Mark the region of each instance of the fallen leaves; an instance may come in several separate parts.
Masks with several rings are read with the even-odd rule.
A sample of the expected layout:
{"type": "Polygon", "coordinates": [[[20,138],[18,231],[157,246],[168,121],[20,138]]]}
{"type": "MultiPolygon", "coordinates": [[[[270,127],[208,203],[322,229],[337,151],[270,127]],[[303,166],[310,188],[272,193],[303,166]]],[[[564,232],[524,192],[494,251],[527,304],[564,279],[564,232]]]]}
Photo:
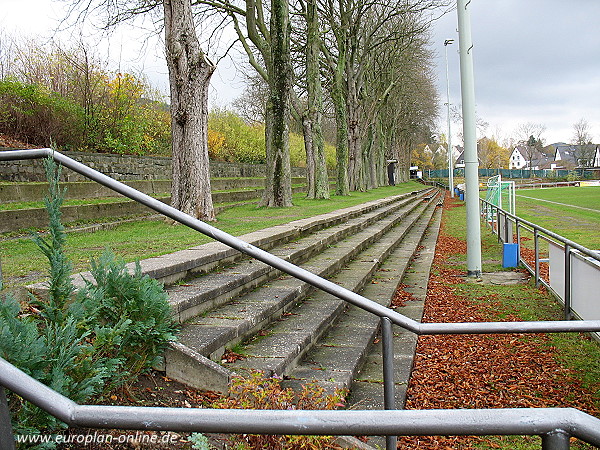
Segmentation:
{"type": "MultiPolygon", "coordinates": [[[[406,409],[513,408],[546,407],[574,407],[592,414],[598,414],[594,402],[593,394],[585,389],[574,371],[563,366],[557,362],[556,349],[550,345],[547,335],[511,335],[447,335],[419,337],[412,374],[407,392],[406,409]]],[[[425,304],[423,322],[473,322],[498,320],[491,308],[500,300],[497,295],[490,295],[489,302],[471,302],[461,290],[454,286],[461,281],[462,275],[447,259],[447,255],[466,252],[466,244],[458,239],[448,236],[442,227],[438,241],[425,304]]],[[[399,439],[398,448],[411,449],[471,448],[484,442],[487,447],[499,447],[494,443],[483,437],[406,436],[399,439]]],[[[520,320],[520,318],[509,314],[502,320],[520,320]]]]}

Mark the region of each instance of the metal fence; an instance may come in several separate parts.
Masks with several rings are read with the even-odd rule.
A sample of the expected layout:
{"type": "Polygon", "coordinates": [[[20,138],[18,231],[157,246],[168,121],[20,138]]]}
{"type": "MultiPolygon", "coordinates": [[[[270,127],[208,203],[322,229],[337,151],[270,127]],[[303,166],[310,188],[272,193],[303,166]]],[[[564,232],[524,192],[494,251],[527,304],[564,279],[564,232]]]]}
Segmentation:
{"type": "Polygon", "coordinates": [[[0,449],[13,449],[14,445],[9,411],[3,387],[21,396],[69,425],[93,428],[268,434],[385,435],[387,449],[396,448],[396,435],[540,435],[543,449],[569,449],[569,437],[573,436],[600,447],[600,419],[570,408],[470,410],[394,411],[394,398],[392,326],[396,325],[419,335],[446,334],[472,334],[600,331],[600,320],[591,321],[443,323],[420,323],[320,277],[179,211],[153,198],[50,149],[31,150],[0,152],[0,161],[51,157],[64,166],[191,228],[348,302],[381,317],[384,360],[384,407],[387,411],[348,410],[342,411],[297,411],[221,410],[79,405],[38,382],[0,358],[0,449]]]}
{"type": "MultiPolygon", "coordinates": [[[[534,277],[537,286],[544,285],[563,304],[565,321],[573,318],[592,319],[600,318],[600,252],[589,249],[560,235],[510,213],[481,198],[481,212],[483,219],[498,236],[499,241],[505,244],[517,244],[518,260],[534,277]],[[523,246],[529,240],[533,241],[533,248],[529,249],[523,246]],[[542,243],[546,248],[542,250],[542,243]]],[[[596,332],[595,337],[600,338],[596,332]]]]}
{"type": "MultiPolygon", "coordinates": [[[[592,178],[599,173],[591,170],[581,169],[576,169],[572,171],[559,169],[555,170],[550,170],[546,169],[542,170],[518,169],[484,169],[480,168],[478,171],[479,177],[490,177],[500,175],[504,178],[511,179],[543,178],[558,179],[567,178],[571,172],[584,179],[592,178]]],[[[448,178],[449,169],[424,169],[422,172],[424,177],[429,178],[448,178]]],[[[464,177],[464,169],[460,168],[454,168],[453,175],[457,177],[464,177]]]]}

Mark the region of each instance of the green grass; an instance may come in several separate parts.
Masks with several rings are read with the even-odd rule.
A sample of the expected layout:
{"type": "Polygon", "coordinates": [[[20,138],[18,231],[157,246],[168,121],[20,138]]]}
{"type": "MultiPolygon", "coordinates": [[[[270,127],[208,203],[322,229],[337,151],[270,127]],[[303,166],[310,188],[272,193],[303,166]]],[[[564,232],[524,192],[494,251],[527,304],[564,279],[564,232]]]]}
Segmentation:
{"type": "MultiPolygon", "coordinates": [[[[128,261],[161,255],[208,242],[212,239],[182,225],[171,225],[163,221],[142,220],[136,222],[124,223],[111,230],[104,230],[91,233],[72,233],[68,235],[67,253],[74,265],[74,272],[88,270],[90,259],[99,257],[106,246],[128,261]]],[[[376,199],[408,192],[424,188],[421,184],[411,182],[392,187],[388,186],[362,193],[356,192],[348,196],[334,196],[329,200],[306,200],[303,194],[295,194],[294,199],[294,206],[287,208],[258,208],[253,204],[246,204],[228,209],[219,215],[214,226],[236,236],[268,227],[289,222],[298,219],[313,216],[376,199]]],[[[16,239],[0,241],[0,255],[5,286],[10,287],[25,285],[44,278],[47,271],[47,262],[28,237],[16,239]]]]}
{"type": "Polygon", "coordinates": [[[600,187],[568,187],[566,188],[555,188],[532,190],[517,190],[516,194],[517,216],[529,221],[591,249],[600,249],[600,234],[597,230],[600,226],[600,187]],[[593,211],[576,207],[593,209],[593,211]]]}
{"type": "MultiPolygon", "coordinates": [[[[89,199],[70,199],[64,201],[63,206],[72,206],[89,205],[124,202],[125,201],[131,201],[124,197],[118,196],[120,197],[105,197],[89,199]]],[[[31,201],[27,202],[12,202],[0,204],[0,211],[11,210],[29,209],[40,208],[44,208],[45,206],[43,201],[31,201]]],[[[154,198],[167,198],[170,194],[166,194],[153,195],[154,198]]]]}

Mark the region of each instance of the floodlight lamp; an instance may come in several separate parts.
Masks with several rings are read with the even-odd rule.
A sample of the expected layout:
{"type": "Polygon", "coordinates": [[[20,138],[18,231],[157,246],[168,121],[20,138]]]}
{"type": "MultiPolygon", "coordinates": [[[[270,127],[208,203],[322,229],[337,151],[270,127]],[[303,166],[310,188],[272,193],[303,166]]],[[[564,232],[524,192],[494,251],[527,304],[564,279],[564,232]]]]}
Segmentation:
{"type": "Polygon", "coordinates": [[[446,46],[453,43],[454,41],[454,39],[447,39],[444,41],[444,45],[446,46]]]}

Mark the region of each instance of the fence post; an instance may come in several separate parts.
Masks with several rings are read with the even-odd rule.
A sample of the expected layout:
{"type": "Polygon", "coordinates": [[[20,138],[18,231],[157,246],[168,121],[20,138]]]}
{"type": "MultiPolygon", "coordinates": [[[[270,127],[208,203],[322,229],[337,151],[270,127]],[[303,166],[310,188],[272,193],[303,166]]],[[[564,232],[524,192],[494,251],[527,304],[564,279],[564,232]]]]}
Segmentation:
{"type": "Polygon", "coordinates": [[[512,238],[514,239],[514,242],[518,244],[518,255],[517,260],[520,265],[521,261],[521,245],[519,227],[519,222],[518,217],[515,216],[515,220],[514,225],[515,229],[513,230],[513,234],[512,238]]]}
{"type": "Polygon", "coordinates": [[[10,413],[4,387],[0,385],[0,450],[13,450],[16,448],[12,429],[10,413]]]}
{"type": "Polygon", "coordinates": [[[564,316],[565,320],[571,320],[572,316],[571,309],[571,246],[565,243],[565,256],[564,269],[565,273],[564,292],[564,316]]]}
{"type": "MultiPolygon", "coordinates": [[[[394,364],[393,366],[394,356],[394,349],[392,323],[388,317],[381,317],[382,343],[383,370],[384,386],[384,410],[391,410],[396,409],[395,401],[394,364]]],[[[397,448],[397,436],[386,436],[386,450],[392,450],[397,448]]]]}
{"type": "Polygon", "coordinates": [[[542,450],[568,450],[570,447],[570,436],[566,433],[560,430],[555,431],[547,434],[542,435],[542,450]]]}
{"type": "Polygon", "coordinates": [[[535,283],[536,287],[539,287],[540,272],[539,249],[539,238],[538,229],[534,227],[534,255],[535,261],[534,259],[535,269],[535,283]]]}

